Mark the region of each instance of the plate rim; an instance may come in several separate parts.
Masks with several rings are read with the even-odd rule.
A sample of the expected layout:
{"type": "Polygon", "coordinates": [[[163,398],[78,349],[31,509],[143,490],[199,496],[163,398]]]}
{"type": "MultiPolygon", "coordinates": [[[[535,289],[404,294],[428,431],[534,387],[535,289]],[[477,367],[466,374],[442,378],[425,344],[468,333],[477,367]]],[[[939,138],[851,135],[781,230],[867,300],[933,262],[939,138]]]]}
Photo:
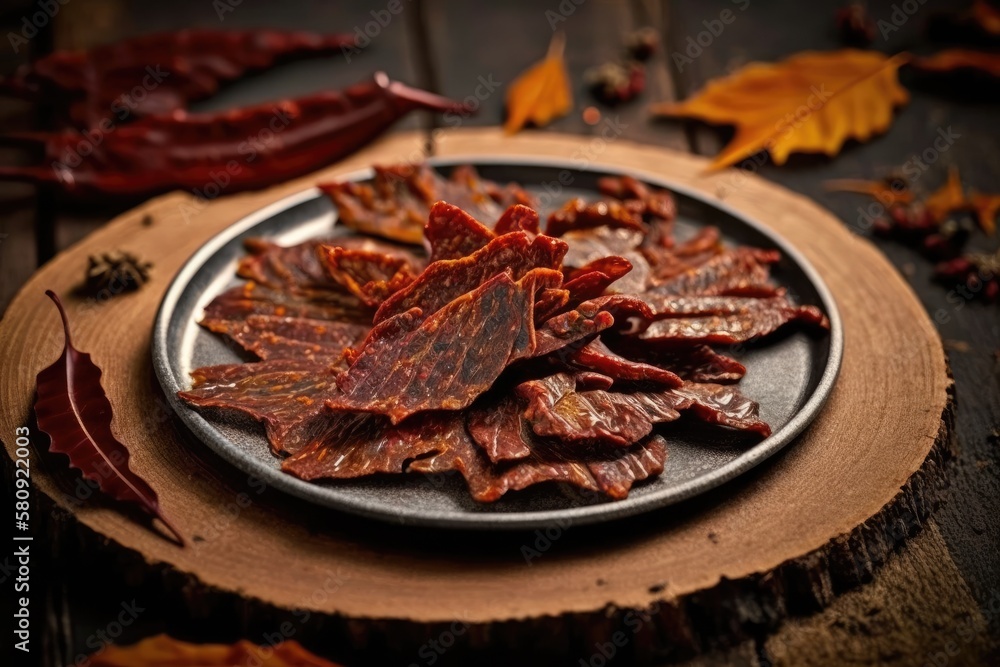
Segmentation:
{"type": "MultiPolygon", "coordinates": [[[[290,194],[237,220],[206,240],[182,265],[165,292],[155,315],[150,352],[157,380],[175,414],[196,439],[239,470],[276,489],[322,507],[392,523],[454,529],[522,530],[558,525],[581,525],[608,521],[660,509],[714,489],[747,472],[789,445],[814,420],[831,394],[841,367],[844,348],[843,324],[834,297],[816,269],[801,252],[766,224],[694,187],[646,171],[595,162],[580,164],[568,159],[533,156],[459,154],[425,159],[433,168],[452,167],[462,164],[538,167],[572,171],[631,176],[643,182],[666,189],[720,211],[759,232],[795,264],[811,283],[830,322],[828,359],[822,373],[809,398],[780,429],[736,458],[711,472],[671,488],[663,494],[553,510],[485,513],[460,513],[416,510],[408,506],[395,507],[392,513],[376,509],[353,497],[337,497],[335,488],[304,481],[248,457],[219,432],[204,416],[181,401],[176,393],[184,389],[172,371],[169,354],[169,331],[172,315],[191,280],[206,262],[235,238],[284,211],[326,195],[315,186],[290,194]],[[316,492],[320,489],[332,491],[333,495],[316,492]]],[[[375,174],[371,166],[337,176],[341,180],[362,180],[375,174]]]]}

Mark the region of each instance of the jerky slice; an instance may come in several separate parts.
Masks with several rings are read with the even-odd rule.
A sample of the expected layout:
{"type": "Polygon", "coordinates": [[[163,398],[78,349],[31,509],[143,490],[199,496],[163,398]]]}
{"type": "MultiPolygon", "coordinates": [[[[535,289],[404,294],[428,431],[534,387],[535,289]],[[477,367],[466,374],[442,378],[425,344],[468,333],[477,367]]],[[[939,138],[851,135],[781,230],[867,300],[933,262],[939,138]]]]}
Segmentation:
{"type": "Polygon", "coordinates": [[[660,436],[654,436],[632,448],[613,451],[591,451],[583,458],[579,447],[566,448],[558,443],[547,443],[534,449],[531,456],[504,464],[492,465],[465,430],[457,425],[447,440],[449,447],[440,453],[413,461],[409,467],[410,471],[426,473],[457,471],[463,475],[473,498],[481,502],[494,502],[509,491],[523,489],[542,482],[563,482],[590,491],[599,492],[616,499],[625,498],[634,483],[662,473],[667,454],[665,442],[660,436]]]}
{"type": "Polygon", "coordinates": [[[731,344],[742,343],[768,335],[791,322],[803,322],[816,327],[829,328],[828,320],[818,308],[811,306],[776,305],[769,300],[758,308],[738,314],[672,318],[660,320],[651,324],[640,336],[644,340],[671,344],[686,343],[731,344]]]}
{"type": "Polygon", "coordinates": [[[589,203],[579,198],[574,198],[565,203],[561,208],[551,214],[547,220],[546,233],[551,236],[561,236],[569,231],[587,229],[604,226],[637,230],[641,231],[644,229],[641,215],[621,202],[613,200],[605,200],[589,203]]]}
{"type": "Polygon", "coordinates": [[[248,364],[225,365],[202,368],[193,372],[194,385],[191,390],[179,392],[179,396],[191,405],[236,410],[264,422],[273,452],[294,452],[308,443],[307,434],[301,428],[324,412],[324,400],[335,392],[338,372],[321,363],[299,358],[274,360],[248,364]]]}
{"type": "Polygon", "coordinates": [[[285,317],[270,315],[251,315],[243,319],[219,320],[203,319],[201,324],[213,332],[223,333],[246,350],[253,353],[262,359],[292,358],[300,356],[334,359],[340,356],[346,347],[354,344],[365,336],[370,329],[366,325],[296,317],[285,317]]]}
{"type": "Polygon", "coordinates": [[[494,232],[461,209],[451,204],[439,201],[431,208],[427,222],[424,228],[424,236],[430,248],[430,262],[463,258],[484,247],[497,236],[494,232]]]}
{"type": "Polygon", "coordinates": [[[680,386],[684,381],[673,372],[649,364],[629,360],[620,356],[608,348],[599,337],[593,340],[583,347],[572,351],[569,356],[569,361],[575,366],[597,372],[616,380],[651,382],[673,387],[680,386]]]}
{"type": "Polygon", "coordinates": [[[531,454],[532,432],[530,424],[523,417],[523,407],[514,395],[508,395],[495,399],[491,396],[487,395],[482,398],[489,398],[494,400],[481,401],[469,409],[467,425],[469,435],[482,449],[493,463],[525,458],[531,454]]]}
{"type": "Polygon", "coordinates": [[[517,283],[513,281],[509,270],[494,277],[472,292],[464,294],[425,319],[418,307],[379,323],[364,342],[349,370],[338,381],[341,393],[326,402],[331,409],[385,413],[394,424],[413,413],[430,410],[458,410],[468,406],[479,395],[487,390],[511,361],[531,355],[536,347],[533,313],[535,293],[562,280],[558,271],[539,269],[529,273],[517,283]]]}
{"type": "Polygon", "coordinates": [[[678,275],[648,291],[655,294],[688,295],[772,296],[781,292],[778,288],[768,283],[769,275],[769,265],[777,262],[781,255],[776,251],[769,251],[752,248],[739,248],[722,253],[710,259],[703,264],[678,275]]]}
{"type": "Polygon", "coordinates": [[[425,269],[415,281],[386,300],[375,313],[374,324],[418,306],[426,318],[455,299],[477,288],[501,272],[509,270],[514,280],[518,280],[530,271],[537,268],[558,269],[566,249],[565,243],[547,236],[539,236],[532,238],[524,232],[514,232],[494,239],[487,245],[471,255],[459,259],[434,262],[425,269]]]}
{"type": "Polygon", "coordinates": [[[344,413],[334,415],[327,414],[301,427],[312,431],[302,439],[308,442],[282,463],[282,470],[305,480],[355,478],[379,473],[392,474],[402,473],[410,460],[446,450],[449,446],[448,441],[456,432],[454,423],[462,424],[462,415],[427,413],[393,426],[383,415],[344,413]]]}
{"type": "Polygon", "coordinates": [[[319,250],[330,278],[356,297],[366,306],[377,308],[385,299],[411,283],[417,274],[414,268],[405,258],[374,251],[349,249],[333,246],[321,246],[319,250]]]}
{"type": "Polygon", "coordinates": [[[538,235],[540,231],[540,221],[538,213],[531,207],[521,204],[516,204],[508,208],[495,223],[494,232],[497,236],[518,231],[522,231],[532,235],[538,235]]]}

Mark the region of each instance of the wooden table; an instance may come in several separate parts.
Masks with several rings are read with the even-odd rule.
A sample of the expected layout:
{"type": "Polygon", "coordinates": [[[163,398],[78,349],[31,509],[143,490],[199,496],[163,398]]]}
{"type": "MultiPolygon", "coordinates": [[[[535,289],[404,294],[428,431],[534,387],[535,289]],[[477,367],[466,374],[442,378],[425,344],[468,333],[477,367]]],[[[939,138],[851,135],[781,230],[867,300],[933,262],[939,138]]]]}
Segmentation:
{"type": "MultiPolygon", "coordinates": [[[[394,77],[459,98],[481,94],[479,114],[462,120],[462,127],[496,125],[501,121],[503,86],[542,54],[555,25],[567,31],[567,61],[576,89],[577,109],[551,126],[554,131],[596,136],[608,126],[627,139],[711,156],[720,148],[726,131],[648,119],[646,103],[686,96],[714,77],[751,60],[774,60],[804,49],[835,49],[833,15],[840,2],[614,2],[596,0],[538,3],[525,0],[491,4],[438,0],[403,0],[403,12],[385,21],[385,3],[225,2],[175,0],[170,3],[129,3],[122,0],[76,0],[65,5],[29,45],[31,52],[83,47],[149,31],[195,26],[233,28],[261,26],[369,33],[372,43],[351,61],[337,57],[289,66],[237,83],[200,108],[213,109],[345,85],[382,68],[394,77]],[[591,127],[579,113],[589,102],[581,81],[584,69],[617,57],[623,34],[645,24],[659,27],[666,45],[649,69],[649,88],[641,102],[603,112],[602,123],[591,127]],[[725,8],[736,16],[701,52],[687,49],[725,8]],[[672,59],[673,52],[685,53],[693,62],[672,59]]],[[[831,664],[880,661],[893,664],[986,664],[1000,659],[1000,512],[1000,458],[997,453],[1000,412],[1000,319],[996,308],[949,297],[949,288],[930,282],[930,265],[915,252],[891,242],[875,240],[913,287],[936,323],[949,351],[957,389],[958,454],[948,465],[946,501],[920,533],[890,558],[869,584],[842,596],[822,612],[787,621],[776,634],[695,658],[696,664],[831,664]]],[[[932,146],[938,131],[951,129],[960,138],[927,169],[917,186],[933,190],[944,178],[947,165],[958,165],[967,184],[986,192],[1000,189],[996,104],[968,104],[917,90],[888,133],[865,145],[850,145],[834,160],[798,156],[784,167],[760,166],[759,174],[826,205],[859,234],[859,199],[826,192],[821,185],[826,179],[876,177],[932,146]]],[[[96,634],[120,611],[121,598],[104,595],[104,581],[125,579],[138,599],[155,594],[158,583],[143,562],[98,557],[74,539],[55,544],[35,575],[44,583],[46,664],[67,664],[94,647],[96,634]]],[[[0,221],[0,308],[39,264],[121,211],[112,208],[82,211],[25,185],[0,186],[6,213],[0,221]]],[[[923,36],[926,19],[951,3],[929,1],[885,39],[878,35],[874,47],[887,52],[929,44],[923,36]]],[[[163,629],[182,630],[186,623],[152,607],[124,630],[120,641],[129,641],[163,629]]],[[[218,622],[214,616],[212,637],[199,632],[200,618],[186,621],[188,635],[222,641],[241,636],[240,618],[218,622]]],[[[6,130],[27,129],[40,122],[26,105],[6,102],[0,109],[6,130]]],[[[451,128],[434,119],[412,116],[397,127],[425,131],[430,152],[451,128]]],[[[19,29],[33,2],[0,16],[3,33],[19,29]]],[[[891,20],[892,2],[869,3],[873,18],[891,20]]],[[[3,51],[0,66],[9,71],[27,52],[3,51]]],[[[996,240],[975,239],[980,251],[994,248],[996,240]]],[[[5,165],[24,158],[4,150],[5,165]]]]}

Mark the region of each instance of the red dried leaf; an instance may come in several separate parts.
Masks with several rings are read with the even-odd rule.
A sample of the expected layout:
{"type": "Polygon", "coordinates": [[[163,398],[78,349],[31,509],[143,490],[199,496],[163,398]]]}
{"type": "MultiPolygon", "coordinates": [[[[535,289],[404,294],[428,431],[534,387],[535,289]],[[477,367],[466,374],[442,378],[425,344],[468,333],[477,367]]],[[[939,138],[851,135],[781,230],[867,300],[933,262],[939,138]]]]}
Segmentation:
{"type": "Polygon", "coordinates": [[[242,640],[231,645],[213,644],[194,644],[180,641],[165,635],[157,635],[128,646],[104,645],[86,661],[92,667],[231,667],[235,666],[274,667],[340,667],[334,663],[321,658],[303,648],[300,644],[292,640],[261,646],[242,640]]]}
{"type": "Polygon", "coordinates": [[[67,455],[71,466],[80,470],[84,478],[97,484],[102,491],[116,500],[135,504],[161,521],[183,546],[184,539],[163,514],[159,506],[157,495],[147,482],[129,469],[129,450],[115,437],[111,429],[112,407],[101,385],[101,371],[88,354],[74,348],[71,341],[68,318],[57,295],[50,290],[45,293],[54,302],[59,311],[65,334],[64,350],[56,362],[38,374],[35,410],[39,429],[50,437],[50,452],[67,455]]]}

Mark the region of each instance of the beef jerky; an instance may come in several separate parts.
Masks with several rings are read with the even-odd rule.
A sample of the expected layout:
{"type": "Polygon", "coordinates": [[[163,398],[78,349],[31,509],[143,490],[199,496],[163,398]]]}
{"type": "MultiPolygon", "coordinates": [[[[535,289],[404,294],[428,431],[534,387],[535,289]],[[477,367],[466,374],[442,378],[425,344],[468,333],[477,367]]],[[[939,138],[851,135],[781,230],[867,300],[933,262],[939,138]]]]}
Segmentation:
{"type": "Polygon", "coordinates": [[[644,227],[641,215],[620,201],[612,200],[604,200],[588,203],[578,197],[568,201],[560,208],[548,216],[546,227],[546,234],[558,237],[572,230],[583,230],[603,226],[643,231],[644,227]]]}
{"type": "Polygon", "coordinates": [[[552,317],[545,321],[543,325],[536,330],[536,345],[532,356],[541,357],[560,350],[598,333],[612,326],[615,322],[614,316],[610,313],[593,304],[587,304],[565,313],[552,317]]]}
{"type": "Polygon", "coordinates": [[[618,256],[609,256],[589,263],[582,267],[571,272],[568,280],[563,286],[570,294],[570,301],[574,304],[602,295],[609,287],[613,283],[630,272],[633,267],[632,263],[626,258],[618,256]]]}
{"type": "Polygon", "coordinates": [[[535,321],[536,325],[542,324],[563,309],[569,301],[570,297],[570,293],[565,289],[561,288],[546,288],[540,292],[535,305],[535,321]]]}
{"type": "Polygon", "coordinates": [[[780,260],[780,254],[776,251],[761,250],[753,248],[738,248],[715,256],[704,263],[667,280],[648,291],[657,294],[688,295],[764,296],[774,296],[780,292],[779,288],[769,283],[769,265],[780,260]]]}
{"type": "Polygon", "coordinates": [[[608,450],[584,452],[580,447],[564,447],[559,443],[550,443],[533,451],[531,456],[499,465],[491,465],[487,457],[472,440],[467,431],[456,426],[448,440],[450,446],[440,453],[413,461],[409,467],[409,471],[425,473],[461,472],[473,498],[481,502],[494,502],[509,491],[518,490],[543,482],[563,482],[582,489],[602,493],[613,499],[625,498],[634,483],[662,473],[667,454],[665,442],[660,436],[654,436],[630,449],[608,450]]]}
{"type": "Polygon", "coordinates": [[[356,343],[366,335],[370,328],[366,325],[295,317],[283,317],[271,315],[251,315],[245,318],[226,320],[202,319],[201,324],[211,331],[224,334],[247,351],[263,359],[293,358],[299,356],[332,361],[340,357],[345,348],[356,343]]]}
{"type": "Polygon", "coordinates": [[[712,315],[696,317],[673,317],[653,322],[640,336],[644,340],[671,344],[682,343],[731,344],[742,343],[769,335],[790,322],[802,322],[815,327],[828,328],[828,321],[821,311],[813,306],[791,306],[784,298],[774,299],[759,299],[760,306],[734,314],[712,315]]]}
{"type": "Polygon", "coordinates": [[[363,343],[351,367],[337,381],[341,392],[326,403],[332,409],[384,413],[395,423],[416,412],[432,410],[461,410],[489,388],[508,364],[533,353],[536,346],[533,308],[537,291],[558,284],[562,274],[550,269],[536,269],[515,283],[509,270],[492,278],[473,291],[463,294],[425,319],[418,307],[378,323],[363,343]]]}
{"type": "Polygon", "coordinates": [[[736,382],[743,378],[747,368],[733,358],[718,352],[706,345],[683,346],[679,348],[667,349],[657,346],[647,346],[637,349],[639,341],[628,337],[622,347],[627,347],[629,356],[643,362],[671,371],[686,381],[701,383],[729,383],[736,382]]]}
{"type": "Polygon", "coordinates": [[[443,199],[463,209],[476,219],[493,223],[509,205],[529,202],[531,198],[514,188],[504,189],[488,181],[480,179],[472,167],[457,167],[449,179],[445,179],[426,164],[401,164],[374,167],[375,175],[371,182],[361,183],[346,181],[318,185],[336,204],[341,222],[352,229],[397,241],[418,245],[423,242],[423,228],[432,204],[443,199]]]}
{"type": "Polygon", "coordinates": [[[348,293],[326,290],[292,291],[276,289],[250,282],[240,286],[234,287],[219,294],[205,308],[203,317],[207,321],[241,320],[254,315],[266,315],[280,317],[291,317],[359,323],[371,323],[371,309],[360,303],[356,297],[348,293]]]}
{"type": "Polygon", "coordinates": [[[282,246],[265,239],[253,238],[245,241],[244,245],[251,254],[239,262],[237,274],[241,277],[275,289],[300,288],[335,287],[319,259],[318,249],[325,243],[317,238],[291,246],[282,246]]]}
{"type": "Polygon", "coordinates": [[[602,227],[594,229],[567,232],[560,238],[569,245],[563,262],[566,267],[581,267],[590,262],[614,255],[626,256],[641,245],[644,235],[641,230],[621,228],[602,227]]]}
{"type": "Polygon", "coordinates": [[[356,297],[366,306],[376,308],[387,298],[412,282],[417,272],[405,258],[374,251],[349,249],[332,246],[321,246],[319,252],[330,278],[356,297]]]}
{"type": "Polygon", "coordinates": [[[537,436],[557,438],[566,442],[596,442],[619,446],[629,446],[648,435],[655,424],[677,420],[682,411],[690,410],[697,418],[707,422],[753,432],[765,437],[770,434],[770,427],[759,419],[757,405],[732,386],[686,383],[680,387],[661,390],[620,392],[601,390],[580,390],[574,377],[565,373],[558,373],[547,378],[525,382],[517,387],[517,394],[529,403],[525,414],[537,436]]]}
{"type": "Polygon", "coordinates": [[[444,260],[432,263],[419,275],[415,281],[386,300],[375,314],[374,323],[378,324],[388,318],[416,307],[420,308],[425,318],[458,297],[475,289],[489,279],[506,270],[510,270],[514,280],[518,280],[530,271],[537,268],[559,269],[566,247],[562,241],[546,236],[529,237],[525,232],[514,232],[494,239],[488,245],[469,256],[454,260],[444,260]]]}
{"type": "Polygon", "coordinates": [[[208,319],[225,319],[244,318],[254,314],[284,317],[304,317],[314,319],[344,321],[370,324],[372,309],[361,303],[355,296],[345,292],[326,290],[300,290],[296,291],[276,289],[250,282],[228,289],[214,298],[205,308],[204,317],[208,319]]]}
{"type": "Polygon", "coordinates": [[[669,191],[658,189],[652,189],[636,179],[628,175],[620,177],[603,177],[598,180],[598,190],[604,194],[623,201],[637,201],[642,203],[642,212],[645,216],[671,222],[676,216],[677,210],[673,195],[669,191]]]}
{"type": "Polygon", "coordinates": [[[458,259],[470,255],[486,245],[497,236],[494,232],[461,209],[446,202],[436,202],[431,209],[424,230],[424,236],[430,248],[429,262],[458,259]]]}
{"type": "Polygon", "coordinates": [[[493,463],[524,458],[531,454],[532,431],[530,425],[523,416],[524,406],[520,404],[516,397],[510,394],[496,395],[500,392],[490,392],[468,410],[467,425],[469,434],[476,443],[486,454],[493,463]]]}
{"type": "Polygon", "coordinates": [[[242,412],[264,423],[272,449],[275,453],[296,451],[308,443],[309,431],[303,427],[325,412],[324,400],[336,391],[336,379],[339,372],[324,364],[306,359],[298,358],[201,368],[192,373],[193,388],[178,395],[191,405],[202,408],[222,408],[242,412]]]}
{"type": "Polygon", "coordinates": [[[680,386],[683,381],[679,376],[668,370],[649,364],[630,360],[620,356],[607,347],[598,336],[583,347],[572,350],[568,358],[570,363],[579,368],[598,372],[616,380],[643,382],[650,382],[673,387],[680,386]]]}
{"type": "Polygon", "coordinates": [[[427,413],[393,426],[383,415],[342,413],[333,415],[326,414],[302,427],[311,430],[309,436],[303,438],[307,443],[282,462],[282,470],[304,480],[357,478],[374,474],[398,474],[403,472],[410,460],[444,451],[451,446],[448,441],[457,432],[456,425],[462,426],[464,416],[454,413],[427,413]]]}
{"type": "Polygon", "coordinates": [[[629,446],[643,438],[651,432],[654,424],[679,419],[679,409],[684,403],[683,398],[668,392],[640,392],[620,393],[603,390],[578,390],[575,376],[565,373],[558,373],[543,379],[529,381],[519,385],[515,392],[529,404],[524,414],[536,434],[543,437],[554,437],[567,442],[598,442],[618,446],[629,446]]]}
{"type": "Polygon", "coordinates": [[[538,213],[532,208],[525,205],[518,204],[508,207],[496,222],[494,229],[496,236],[518,231],[522,231],[532,235],[540,234],[540,221],[538,213]]]}
{"type": "Polygon", "coordinates": [[[713,257],[721,253],[723,249],[718,229],[714,227],[704,227],[687,241],[669,249],[643,246],[642,252],[651,267],[651,275],[657,282],[661,282],[702,265],[713,257]]]}

